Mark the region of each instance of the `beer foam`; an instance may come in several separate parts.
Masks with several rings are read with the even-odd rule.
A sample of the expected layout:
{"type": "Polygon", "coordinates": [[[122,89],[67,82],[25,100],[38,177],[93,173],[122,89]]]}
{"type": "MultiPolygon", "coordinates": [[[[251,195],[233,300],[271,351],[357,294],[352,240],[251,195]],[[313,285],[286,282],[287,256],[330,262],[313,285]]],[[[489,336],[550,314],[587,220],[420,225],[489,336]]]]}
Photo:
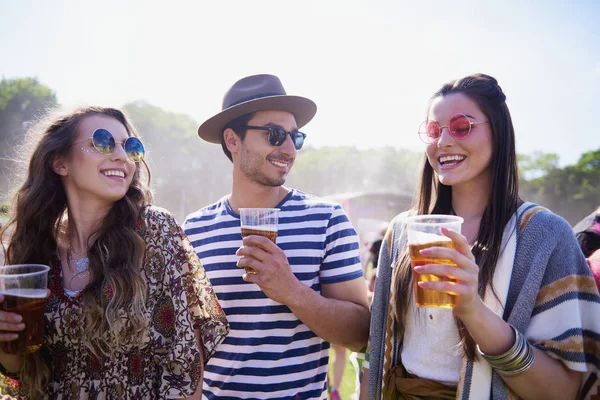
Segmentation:
{"type": "Polygon", "coordinates": [[[446,236],[440,234],[436,234],[428,232],[423,232],[407,230],[407,239],[409,244],[422,244],[434,242],[445,241],[451,241],[451,239],[446,236]]]}
{"type": "Polygon", "coordinates": [[[276,226],[269,225],[267,226],[251,226],[242,224],[241,227],[244,229],[249,229],[259,231],[266,231],[277,232],[278,230],[276,226]]]}
{"type": "Polygon", "coordinates": [[[42,289],[20,288],[12,288],[10,289],[0,289],[0,295],[9,296],[13,296],[27,298],[45,298],[47,293],[46,289],[42,289]]]}

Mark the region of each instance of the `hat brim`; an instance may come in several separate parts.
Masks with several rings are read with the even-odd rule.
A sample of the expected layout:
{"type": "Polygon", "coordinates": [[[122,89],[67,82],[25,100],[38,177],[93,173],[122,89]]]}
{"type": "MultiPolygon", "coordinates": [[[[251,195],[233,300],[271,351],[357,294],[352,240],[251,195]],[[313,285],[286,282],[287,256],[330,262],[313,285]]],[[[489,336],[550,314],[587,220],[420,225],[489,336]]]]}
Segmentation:
{"type": "Polygon", "coordinates": [[[264,97],[247,101],[233,106],[224,110],[202,123],[198,129],[198,135],[203,139],[211,143],[220,144],[221,140],[221,135],[226,125],[235,119],[244,115],[255,112],[272,110],[277,111],[286,111],[292,113],[296,119],[297,127],[301,128],[311,121],[316,113],[317,107],[315,103],[310,99],[298,96],[284,95],[264,97]]]}

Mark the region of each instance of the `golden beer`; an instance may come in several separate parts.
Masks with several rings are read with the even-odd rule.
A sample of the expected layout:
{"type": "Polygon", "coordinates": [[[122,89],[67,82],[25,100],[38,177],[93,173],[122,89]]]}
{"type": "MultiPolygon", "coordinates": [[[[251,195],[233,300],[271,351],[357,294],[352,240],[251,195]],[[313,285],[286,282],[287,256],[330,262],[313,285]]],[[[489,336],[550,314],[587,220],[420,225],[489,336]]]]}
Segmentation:
{"type": "Polygon", "coordinates": [[[409,245],[409,254],[411,259],[413,270],[413,284],[416,307],[451,308],[455,305],[455,296],[447,293],[431,290],[427,290],[420,287],[417,282],[421,281],[426,282],[432,282],[447,281],[454,282],[456,280],[444,277],[440,277],[430,274],[421,274],[414,271],[414,267],[430,264],[443,264],[457,267],[455,263],[448,259],[428,258],[420,254],[420,250],[432,247],[442,247],[456,249],[453,241],[438,241],[422,244],[413,244],[409,245]]]}
{"type": "MultiPolygon", "coordinates": [[[[242,237],[244,237],[252,235],[256,235],[266,237],[274,243],[276,242],[277,234],[277,230],[268,230],[263,227],[241,227],[241,233],[242,237]]],[[[250,267],[244,267],[246,273],[253,274],[258,274],[250,267]]]]}
{"type": "MultiPolygon", "coordinates": [[[[4,311],[18,314],[22,316],[22,321],[25,325],[25,329],[21,331],[11,333],[16,333],[20,336],[16,340],[4,342],[0,342],[0,351],[9,354],[25,354],[37,351],[41,346],[43,342],[44,324],[44,310],[46,302],[46,289],[8,289],[1,292],[5,300],[0,304],[0,308],[4,311]]],[[[7,333],[7,330],[2,333],[7,333]]]]}

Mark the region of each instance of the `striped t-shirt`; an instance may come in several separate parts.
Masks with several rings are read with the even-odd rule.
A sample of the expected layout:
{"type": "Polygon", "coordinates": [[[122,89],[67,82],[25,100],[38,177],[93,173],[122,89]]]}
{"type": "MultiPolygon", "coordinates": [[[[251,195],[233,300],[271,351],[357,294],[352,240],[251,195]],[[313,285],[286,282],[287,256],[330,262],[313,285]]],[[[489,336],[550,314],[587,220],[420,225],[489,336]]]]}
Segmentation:
{"type": "MultiPolygon", "coordinates": [[[[184,229],[201,260],[231,326],[229,334],[205,367],[203,395],[208,399],[327,399],[326,375],[328,364],[329,343],[322,340],[294,315],[287,306],[269,299],[256,284],[245,282],[242,278],[244,270],[235,266],[238,259],[234,252],[242,245],[239,214],[234,213],[225,198],[188,216],[184,224],[184,229]]],[[[301,282],[320,293],[320,284],[331,284],[363,277],[358,250],[358,237],[341,206],[317,198],[293,189],[277,207],[280,211],[276,244],[285,252],[294,274],[301,282]]]]}

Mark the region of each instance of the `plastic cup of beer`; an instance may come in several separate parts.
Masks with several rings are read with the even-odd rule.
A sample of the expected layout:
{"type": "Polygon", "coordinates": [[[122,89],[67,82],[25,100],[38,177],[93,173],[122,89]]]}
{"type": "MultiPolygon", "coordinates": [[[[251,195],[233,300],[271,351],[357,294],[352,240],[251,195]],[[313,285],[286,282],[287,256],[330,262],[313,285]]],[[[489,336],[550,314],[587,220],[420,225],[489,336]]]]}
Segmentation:
{"type": "Polygon", "coordinates": [[[9,332],[18,334],[18,338],[12,341],[0,342],[0,352],[8,354],[25,354],[37,351],[42,346],[44,330],[44,310],[47,298],[47,278],[49,267],[45,265],[33,264],[24,264],[22,265],[11,265],[0,267],[0,293],[4,297],[4,301],[0,303],[0,310],[18,314],[22,316],[22,321],[25,325],[25,329],[18,332],[9,332]]]}
{"type": "MultiPolygon", "coordinates": [[[[278,217],[279,209],[275,208],[240,208],[241,232],[242,238],[251,235],[257,235],[265,237],[269,239],[274,243],[276,242],[278,227],[278,217]]],[[[256,274],[258,273],[249,267],[245,267],[246,273],[252,274],[256,274]]]]}
{"type": "Polygon", "coordinates": [[[414,272],[414,267],[431,264],[442,264],[457,267],[451,260],[425,257],[420,254],[420,250],[432,247],[443,247],[455,249],[455,246],[451,239],[441,233],[440,228],[444,227],[456,231],[460,233],[463,220],[461,217],[449,215],[421,215],[407,218],[406,223],[407,235],[407,239],[413,271],[413,285],[416,307],[447,308],[452,308],[455,303],[455,296],[451,294],[437,291],[424,289],[417,285],[418,282],[455,281],[452,279],[444,277],[440,277],[430,274],[422,274],[414,272]]]}

